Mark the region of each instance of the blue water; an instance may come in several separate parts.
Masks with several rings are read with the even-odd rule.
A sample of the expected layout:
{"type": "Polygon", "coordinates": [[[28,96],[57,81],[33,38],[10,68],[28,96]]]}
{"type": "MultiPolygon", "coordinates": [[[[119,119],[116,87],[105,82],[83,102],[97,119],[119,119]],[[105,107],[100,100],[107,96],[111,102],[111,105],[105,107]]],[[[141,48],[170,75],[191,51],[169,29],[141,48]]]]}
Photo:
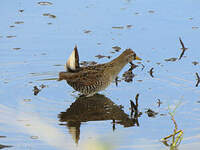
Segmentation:
{"type": "MultiPolygon", "coordinates": [[[[200,91],[199,87],[195,87],[196,81],[195,73],[199,71],[199,64],[193,66],[192,61],[199,61],[199,43],[200,33],[199,8],[200,2],[193,0],[162,1],[154,0],[121,0],[99,1],[90,0],[68,1],[50,1],[53,5],[38,5],[39,1],[33,0],[26,1],[20,0],[13,1],[9,0],[1,0],[0,5],[0,99],[0,111],[1,135],[7,138],[0,138],[0,144],[14,146],[8,149],[20,150],[37,149],[49,150],[62,149],[70,150],[79,149],[106,149],[129,150],[135,149],[150,150],[170,149],[161,143],[160,139],[172,133],[174,126],[168,114],[168,106],[174,106],[181,101],[181,104],[176,111],[175,118],[179,129],[184,130],[184,137],[178,149],[182,150],[199,148],[200,134],[199,122],[200,115],[200,91]],[[61,112],[65,112],[78,97],[78,92],[74,93],[72,88],[63,81],[61,82],[56,81],[59,72],[64,70],[64,64],[76,44],[77,44],[81,61],[96,61],[100,64],[111,60],[107,58],[99,59],[95,56],[99,54],[109,56],[113,59],[119,55],[125,48],[132,48],[142,60],[144,67],[143,71],[141,65],[134,70],[135,77],[131,83],[120,81],[117,88],[114,82],[105,90],[100,92],[117,105],[122,105],[125,114],[130,115],[130,99],[134,100],[135,95],[139,92],[139,110],[144,113],[138,118],[139,126],[125,127],[117,123],[114,133],[112,127],[112,120],[82,122],[80,128],[80,138],[77,145],[74,139],[75,129],[66,127],[66,122],[60,122],[58,116],[61,112]],[[187,49],[181,60],[166,63],[165,59],[174,57],[178,58],[181,52],[179,38],[181,37],[187,49]],[[149,118],[145,112],[149,108],[160,113],[154,118],[149,118]],[[46,85],[37,96],[33,95],[33,86],[46,85]],[[113,54],[112,46],[120,46],[122,50],[113,54]],[[57,18],[52,18],[42,15],[46,13],[54,14],[57,18]],[[157,98],[162,101],[161,107],[157,107],[157,98]],[[153,79],[148,72],[153,67],[153,79]],[[15,24],[16,21],[23,21],[23,24],[15,24]],[[92,32],[84,33],[87,29],[92,32]],[[12,48],[21,48],[16,51],[12,48]],[[126,25],[132,25],[129,29],[126,25]],[[6,36],[17,36],[12,38],[6,36]],[[164,117],[159,114],[166,114],[164,117]]],[[[119,75],[120,79],[125,71],[129,69],[128,64],[119,75]]]]}

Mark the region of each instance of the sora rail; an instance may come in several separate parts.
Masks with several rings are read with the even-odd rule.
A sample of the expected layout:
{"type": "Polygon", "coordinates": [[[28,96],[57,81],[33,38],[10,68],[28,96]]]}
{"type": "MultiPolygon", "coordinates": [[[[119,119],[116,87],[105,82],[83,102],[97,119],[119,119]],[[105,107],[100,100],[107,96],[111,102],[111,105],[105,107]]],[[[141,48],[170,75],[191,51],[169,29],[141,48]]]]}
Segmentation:
{"type": "Polygon", "coordinates": [[[72,87],[77,91],[88,97],[93,95],[98,92],[108,87],[110,83],[114,80],[122,69],[126,64],[131,62],[134,60],[141,60],[131,48],[127,49],[119,56],[111,61],[107,63],[95,65],[94,66],[80,67],[79,64],[79,58],[78,53],[76,45],[74,49],[68,60],[66,65],[67,69],[67,72],[60,72],[58,81],[62,80],[66,80],[68,84],[72,87]]]}

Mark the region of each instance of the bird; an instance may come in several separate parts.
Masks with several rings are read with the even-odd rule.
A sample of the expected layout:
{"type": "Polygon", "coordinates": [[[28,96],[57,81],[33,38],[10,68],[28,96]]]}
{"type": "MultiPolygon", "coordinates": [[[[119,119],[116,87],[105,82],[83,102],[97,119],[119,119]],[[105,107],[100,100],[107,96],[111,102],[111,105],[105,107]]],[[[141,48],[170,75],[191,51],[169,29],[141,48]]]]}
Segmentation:
{"type": "Polygon", "coordinates": [[[100,91],[101,91],[107,88],[110,84],[117,76],[126,64],[130,63],[134,60],[141,60],[132,49],[129,48],[125,50],[116,58],[107,63],[94,65],[92,66],[80,67],[79,62],[79,57],[77,47],[76,45],[75,47],[68,59],[66,65],[66,71],[64,72],[59,72],[59,76],[58,81],[65,80],[66,80],[69,85],[75,90],[78,91],[85,96],[88,97],[92,96],[100,91]]]}

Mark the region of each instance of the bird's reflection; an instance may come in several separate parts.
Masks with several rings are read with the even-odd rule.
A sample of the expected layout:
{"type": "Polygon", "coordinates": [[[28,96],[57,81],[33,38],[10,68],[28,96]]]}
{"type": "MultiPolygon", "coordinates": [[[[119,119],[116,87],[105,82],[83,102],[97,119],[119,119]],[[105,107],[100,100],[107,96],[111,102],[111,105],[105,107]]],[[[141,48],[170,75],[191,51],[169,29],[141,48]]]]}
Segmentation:
{"type": "Polygon", "coordinates": [[[107,120],[112,120],[113,130],[115,130],[115,124],[119,124],[124,126],[125,127],[130,127],[136,125],[138,125],[138,120],[135,118],[130,118],[128,114],[127,114],[122,110],[122,106],[117,105],[112,101],[108,98],[103,95],[97,94],[91,97],[81,97],[77,98],[75,102],[71,104],[69,108],[64,112],[62,112],[58,115],[60,122],[66,122],[66,125],[69,130],[69,132],[72,136],[76,143],[78,143],[80,136],[80,127],[82,122],[94,121],[107,120]]]}

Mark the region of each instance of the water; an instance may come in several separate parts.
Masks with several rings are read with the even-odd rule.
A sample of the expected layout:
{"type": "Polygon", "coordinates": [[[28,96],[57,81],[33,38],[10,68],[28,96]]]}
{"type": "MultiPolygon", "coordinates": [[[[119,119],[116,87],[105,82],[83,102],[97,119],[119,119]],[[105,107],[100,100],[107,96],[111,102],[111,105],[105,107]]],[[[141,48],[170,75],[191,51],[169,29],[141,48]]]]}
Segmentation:
{"type": "MultiPolygon", "coordinates": [[[[170,0],[164,1],[153,0],[149,1],[126,0],[110,1],[49,1],[53,4],[41,5],[35,0],[24,1],[20,0],[16,1],[6,0],[0,2],[0,46],[0,88],[0,110],[1,134],[0,143],[5,146],[13,146],[7,149],[25,150],[30,149],[46,149],[50,150],[61,149],[71,150],[78,149],[109,149],[126,150],[139,149],[143,150],[158,149],[170,149],[161,143],[160,139],[173,133],[174,125],[168,114],[168,106],[174,106],[181,101],[181,106],[176,110],[175,117],[179,129],[184,130],[184,136],[178,150],[192,149],[198,149],[200,138],[199,120],[200,116],[200,92],[199,87],[195,87],[196,81],[195,73],[199,71],[199,64],[195,65],[191,63],[199,60],[199,50],[198,52],[200,30],[199,11],[199,1],[190,0],[174,1],[170,0]],[[83,100],[79,105],[78,93],[65,83],[56,81],[59,72],[64,70],[64,65],[75,44],[77,44],[81,61],[94,61],[101,63],[111,61],[107,57],[100,59],[93,57],[99,54],[116,58],[125,48],[132,48],[142,60],[144,67],[140,64],[133,71],[135,75],[132,82],[128,83],[124,81],[119,82],[117,88],[114,82],[105,90],[99,93],[105,98],[92,101],[86,99],[86,107],[83,100]],[[130,119],[130,99],[134,100],[136,93],[139,93],[139,111],[143,113],[138,119],[138,124],[130,119]],[[174,62],[168,62],[164,60],[173,57],[178,58],[181,52],[179,38],[181,37],[187,49],[183,58],[174,62]],[[79,109],[72,110],[75,114],[69,114],[61,120],[61,115],[70,110],[73,104],[79,109]],[[159,113],[154,117],[150,117],[144,112],[151,109],[159,113]],[[110,53],[114,51],[113,46],[118,46],[122,48],[121,52],[110,53]],[[34,85],[42,90],[35,96],[33,90],[34,85]],[[148,73],[152,67],[154,78],[148,73]],[[162,103],[159,108],[157,103],[159,98],[162,103]],[[40,85],[46,85],[42,89],[40,85]]],[[[120,72],[119,79],[122,79],[122,74],[129,69],[129,64],[120,72]]]]}

